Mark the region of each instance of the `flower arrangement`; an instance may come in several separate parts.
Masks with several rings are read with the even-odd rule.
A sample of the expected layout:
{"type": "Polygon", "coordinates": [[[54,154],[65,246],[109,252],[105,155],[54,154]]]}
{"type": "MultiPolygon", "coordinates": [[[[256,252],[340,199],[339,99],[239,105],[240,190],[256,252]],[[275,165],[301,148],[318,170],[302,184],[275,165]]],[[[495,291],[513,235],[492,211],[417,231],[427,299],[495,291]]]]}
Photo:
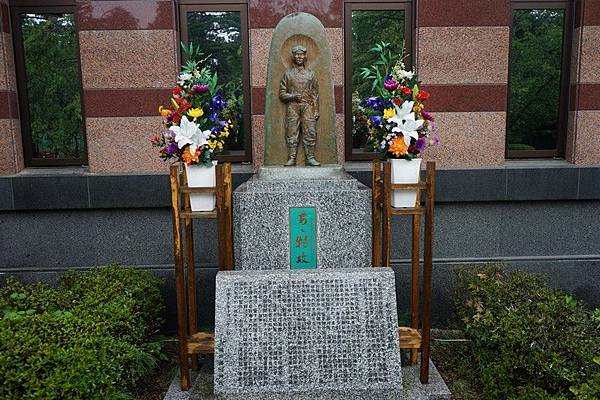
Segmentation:
{"type": "Polygon", "coordinates": [[[163,119],[161,132],[151,138],[152,145],[159,148],[159,155],[164,161],[171,160],[181,161],[188,165],[198,165],[210,166],[218,153],[223,152],[225,141],[234,125],[230,119],[226,119],[228,104],[218,84],[217,75],[207,66],[202,66],[207,58],[200,60],[202,53],[192,44],[187,47],[182,45],[187,56],[187,61],[177,79],[177,84],[173,90],[169,106],[160,106],[158,110],[163,119]]]}
{"type": "Polygon", "coordinates": [[[412,159],[419,156],[428,146],[439,144],[439,137],[431,135],[436,129],[433,115],[424,110],[426,101],[431,97],[428,92],[420,88],[420,82],[414,72],[406,70],[401,56],[394,56],[389,49],[389,43],[382,42],[377,44],[370,50],[378,55],[378,59],[372,66],[361,69],[361,77],[373,81],[372,90],[376,95],[362,101],[368,117],[367,125],[369,129],[367,141],[367,150],[380,152],[386,158],[412,159]]]}

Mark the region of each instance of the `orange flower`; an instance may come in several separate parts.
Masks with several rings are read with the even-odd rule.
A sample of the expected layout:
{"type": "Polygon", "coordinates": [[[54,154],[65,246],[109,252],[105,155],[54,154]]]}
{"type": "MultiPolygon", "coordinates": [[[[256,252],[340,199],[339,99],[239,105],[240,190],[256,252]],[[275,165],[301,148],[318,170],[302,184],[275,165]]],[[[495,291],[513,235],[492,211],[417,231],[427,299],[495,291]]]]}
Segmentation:
{"type": "Polygon", "coordinates": [[[192,164],[192,162],[199,162],[199,158],[201,154],[201,150],[199,149],[196,150],[195,155],[192,155],[190,152],[189,147],[190,146],[186,147],[182,155],[183,161],[188,165],[192,164]]]}
{"type": "Polygon", "coordinates": [[[398,136],[393,139],[388,151],[393,154],[397,157],[408,154],[408,147],[405,143],[403,136],[398,136]]]}

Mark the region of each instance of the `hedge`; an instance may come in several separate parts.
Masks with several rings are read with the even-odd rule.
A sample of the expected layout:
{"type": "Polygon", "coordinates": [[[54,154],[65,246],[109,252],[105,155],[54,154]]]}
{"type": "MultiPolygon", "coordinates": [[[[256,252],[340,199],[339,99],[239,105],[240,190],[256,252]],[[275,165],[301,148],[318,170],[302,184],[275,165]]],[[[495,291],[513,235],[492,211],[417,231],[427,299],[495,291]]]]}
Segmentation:
{"type": "Polygon", "coordinates": [[[545,400],[574,399],[583,400],[600,398],[600,330],[598,314],[585,309],[583,305],[565,292],[550,288],[541,276],[517,272],[509,273],[501,266],[494,265],[485,267],[469,266],[458,269],[456,287],[453,299],[462,328],[472,341],[484,385],[483,390],[486,399],[516,399],[545,400]]]}
{"type": "Polygon", "coordinates": [[[0,399],[130,399],[129,392],[140,378],[149,372],[163,356],[162,349],[163,340],[159,333],[163,324],[164,309],[159,280],[147,272],[112,265],[86,272],[70,272],[64,275],[56,289],[41,283],[25,285],[10,277],[0,292],[0,399]]]}

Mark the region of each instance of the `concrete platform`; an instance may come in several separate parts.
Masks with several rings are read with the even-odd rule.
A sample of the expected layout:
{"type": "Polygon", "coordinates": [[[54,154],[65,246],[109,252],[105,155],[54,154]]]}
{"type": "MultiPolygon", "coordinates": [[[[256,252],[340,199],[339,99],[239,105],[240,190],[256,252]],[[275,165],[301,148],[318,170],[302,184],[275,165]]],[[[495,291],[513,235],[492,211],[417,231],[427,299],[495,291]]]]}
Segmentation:
{"type": "MultiPolygon", "coordinates": [[[[451,394],[447,386],[433,363],[430,361],[430,383],[425,385],[419,383],[419,365],[411,366],[402,365],[402,375],[403,387],[401,390],[401,398],[409,400],[451,400],[451,394]]],[[[192,386],[190,390],[186,392],[182,391],[179,386],[179,374],[174,377],[164,400],[212,400],[217,399],[213,394],[213,368],[211,360],[207,360],[198,371],[192,371],[192,386]]]]}

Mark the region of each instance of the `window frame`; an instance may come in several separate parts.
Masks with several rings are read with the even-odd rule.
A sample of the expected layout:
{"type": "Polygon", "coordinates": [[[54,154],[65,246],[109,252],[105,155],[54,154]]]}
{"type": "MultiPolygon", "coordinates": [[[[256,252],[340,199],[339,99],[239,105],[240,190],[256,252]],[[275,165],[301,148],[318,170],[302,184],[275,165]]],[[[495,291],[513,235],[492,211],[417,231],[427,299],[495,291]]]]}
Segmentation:
{"type": "Polygon", "coordinates": [[[570,77],[571,44],[573,32],[573,21],[572,2],[569,0],[512,0],[510,10],[509,41],[508,68],[507,85],[505,143],[505,159],[549,158],[564,158],[568,123],[568,114],[570,99],[569,93],[570,77]],[[565,9],[564,19],[562,52],[559,101],[558,114],[558,123],[556,149],[550,150],[509,150],[509,144],[508,127],[509,121],[510,101],[511,55],[513,36],[513,16],[515,10],[530,10],[533,9],[565,9]]]}
{"type": "Polygon", "coordinates": [[[74,1],[32,1],[23,0],[19,1],[11,1],[10,13],[13,41],[18,104],[25,167],[70,166],[88,165],[88,152],[86,126],[86,120],[79,40],[78,20],[76,6],[74,1]],[[29,101],[27,87],[27,79],[25,67],[25,58],[19,14],[23,13],[58,14],[72,13],[74,15],[75,45],[77,53],[79,76],[79,86],[81,115],[82,119],[81,126],[83,137],[82,158],[64,158],[58,159],[33,157],[33,142],[30,122],[29,101]]]}
{"type": "MultiPolygon", "coordinates": [[[[234,11],[240,13],[240,30],[242,50],[242,81],[244,101],[244,108],[242,111],[242,119],[241,123],[244,130],[244,150],[231,151],[230,154],[221,155],[217,156],[217,160],[224,162],[245,163],[252,163],[253,146],[252,141],[251,106],[250,72],[249,51],[249,37],[248,6],[247,2],[239,0],[215,2],[204,2],[197,0],[180,0],[177,7],[178,43],[188,44],[187,12],[205,12],[234,11]]],[[[178,53],[180,68],[184,57],[180,48],[178,53]]]]}
{"type": "Polygon", "coordinates": [[[344,130],[344,135],[345,161],[360,161],[378,159],[382,157],[380,153],[363,151],[353,148],[352,129],[352,11],[361,10],[373,11],[400,10],[404,11],[405,19],[405,29],[404,36],[406,45],[405,52],[407,56],[406,64],[412,67],[413,63],[413,50],[415,47],[415,36],[413,32],[414,21],[413,4],[411,0],[398,1],[390,0],[378,0],[373,2],[369,2],[365,0],[344,0],[344,20],[343,24],[344,32],[344,118],[345,125],[344,130]]]}

